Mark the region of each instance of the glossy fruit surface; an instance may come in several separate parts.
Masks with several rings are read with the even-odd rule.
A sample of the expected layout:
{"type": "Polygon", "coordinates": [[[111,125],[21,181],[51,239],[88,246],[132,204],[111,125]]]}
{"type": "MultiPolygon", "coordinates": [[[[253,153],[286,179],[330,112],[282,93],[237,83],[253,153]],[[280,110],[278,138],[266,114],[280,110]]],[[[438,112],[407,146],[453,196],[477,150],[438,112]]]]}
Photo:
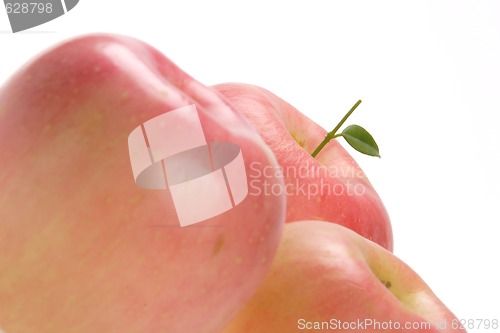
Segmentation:
{"type": "Polygon", "coordinates": [[[463,333],[458,320],[453,314],[438,298],[424,281],[407,265],[387,250],[344,227],[333,223],[314,221],[301,221],[285,225],[283,237],[272,267],[264,282],[246,306],[222,333],[315,332],[432,332],[463,333]]]}
{"type": "MultiPolygon", "coordinates": [[[[337,140],[331,140],[314,159],[311,154],[326,136],[327,132],[292,106],[266,89],[250,85],[229,83],[215,86],[258,130],[264,140],[274,152],[280,166],[278,172],[284,176],[285,182],[284,192],[287,196],[287,222],[311,219],[329,221],[345,226],[391,251],[393,247],[393,237],[390,219],[382,201],[364,173],[355,161],[337,140]]],[[[274,192],[271,186],[263,188],[269,193],[279,193],[278,187],[274,192]]],[[[272,170],[266,168],[267,175],[272,176],[272,170]]],[[[260,169],[253,173],[258,174],[260,169]]]]}
{"type": "MultiPolygon", "coordinates": [[[[17,72],[0,90],[0,325],[7,333],[170,332],[217,332],[258,287],[275,254],[284,221],[284,195],[248,195],[241,204],[221,215],[185,228],[180,227],[169,191],[149,190],[138,187],[132,175],[127,139],[133,129],[156,116],[187,105],[196,105],[206,138],[210,142],[232,142],[241,149],[247,170],[252,162],[264,167],[276,165],[273,155],[255,131],[234,108],[215,91],[195,81],[159,52],[145,43],[128,37],[109,35],[90,35],[67,41],[37,56],[17,72]]],[[[199,189],[199,194],[209,196],[213,190],[208,186],[199,189]]],[[[273,177],[269,180],[279,186],[281,179],[273,177]]]]}

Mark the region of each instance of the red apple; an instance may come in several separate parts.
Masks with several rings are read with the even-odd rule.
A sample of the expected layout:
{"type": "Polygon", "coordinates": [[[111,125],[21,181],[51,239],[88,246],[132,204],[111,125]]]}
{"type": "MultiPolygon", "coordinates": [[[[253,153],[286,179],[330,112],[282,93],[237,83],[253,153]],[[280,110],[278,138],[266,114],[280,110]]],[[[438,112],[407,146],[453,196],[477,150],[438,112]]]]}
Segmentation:
{"type": "Polygon", "coordinates": [[[412,269],[387,250],[344,227],[333,223],[314,221],[306,221],[287,224],[273,265],[262,285],[246,306],[222,332],[227,333],[324,332],[433,332],[462,332],[459,321],[412,269]]]}
{"type": "MultiPolygon", "coordinates": [[[[128,136],[136,128],[150,119],[187,105],[195,104],[207,140],[213,142],[231,142],[241,149],[247,174],[251,163],[265,169],[276,165],[273,155],[257,133],[232,106],[214,90],[198,83],[156,50],[142,42],[128,37],[105,35],[91,35],[65,42],[36,57],[16,73],[0,90],[0,325],[7,333],[37,333],[218,332],[254,293],[269,267],[278,244],[285,216],[285,197],[281,195],[248,195],[245,200],[225,213],[188,227],[180,228],[170,191],[142,189],[134,182],[128,148],[128,136]]],[[[209,198],[214,194],[212,186],[203,186],[192,195],[209,198]]],[[[277,186],[283,182],[277,176],[268,181],[277,186]]],[[[193,212],[200,208],[191,204],[193,212]]]]}
{"type": "MultiPolygon", "coordinates": [[[[285,179],[285,188],[267,186],[263,189],[268,193],[278,193],[284,189],[287,195],[287,222],[309,219],[331,221],[351,229],[391,251],[393,247],[392,231],[389,217],[380,198],[359,166],[337,141],[332,139],[314,159],[311,155],[325,137],[327,132],[292,106],[272,93],[262,88],[250,85],[231,83],[214,86],[257,128],[264,141],[272,148],[280,166],[274,173],[282,173],[285,179]]],[[[259,193],[261,184],[259,180],[250,181],[250,187],[255,186],[254,193],[259,193]]],[[[260,176],[261,168],[255,163],[256,170],[250,170],[250,178],[260,176]]],[[[273,178],[273,170],[265,168],[265,175],[273,178]]]]}

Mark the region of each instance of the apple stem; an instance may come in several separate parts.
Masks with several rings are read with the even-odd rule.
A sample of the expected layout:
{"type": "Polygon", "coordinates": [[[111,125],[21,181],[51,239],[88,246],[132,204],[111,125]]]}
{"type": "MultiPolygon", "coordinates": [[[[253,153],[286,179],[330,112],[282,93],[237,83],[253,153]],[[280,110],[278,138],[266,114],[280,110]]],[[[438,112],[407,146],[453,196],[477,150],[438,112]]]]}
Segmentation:
{"type": "Polygon", "coordinates": [[[331,140],[340,136],[342,136],[342,133],[338,134],[336,134],[337,132],[340,128],[350,116],[359,105],[362,101],[360,100],[359,99],[345,115],[333,130],[326,135],[324,139],[315,150],[314,150],[312,154],[311,154],[313,158],[323,149],[325,145],[331,141],[331,140]]]}

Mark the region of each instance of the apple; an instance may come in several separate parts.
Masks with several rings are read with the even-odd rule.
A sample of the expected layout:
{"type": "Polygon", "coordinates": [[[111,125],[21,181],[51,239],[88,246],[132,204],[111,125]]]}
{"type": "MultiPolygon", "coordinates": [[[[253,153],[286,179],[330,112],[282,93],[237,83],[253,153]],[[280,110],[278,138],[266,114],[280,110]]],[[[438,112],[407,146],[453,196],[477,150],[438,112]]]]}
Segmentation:
{"type": "Polygon", "coordinates": [[[286,225],[280,245],[272,267],[262,285],[246,306],[222,332],[225,333],[326,332],[455,332],[462,332],[460,322],[411,268],[391,253],[377,244],[362,237],[351,230],[339,225],[322,221],[302,221],[286,225]]]}
{"type": "MultiPolygon", "coordinates": [[[[158,51],[143,42],[129,37],[102,34],[80,37],[64,42],[36,57],[20,69],[0,88],[0,325],[7,333],[170,332],[218,332],[254,293],[268,270],[278,245],[285,217],[285,196],[250,193],[242,202],[224,213],[186,227],[180,226],[170,191],[141,188],[136,184],[131,167],[128,144],[129,133],[151,119],[185,106],[196,105],[207,142],[228,142],[240,148],[247,173],[251,164],[268,169],[276,166],[275,158],[252,126],[218,93],[194,80],[158,51]]],[[[209,199],[214,194],[213,187],[206,184],[190,194],[209,199]]],[[[283,186],[280,177],[267,177],[274,186],[283,186]]],[[[182,203],[194,212],[200,208],[188,200],[182,203]]],[[[188,121],[183,119],[171,127],[188,121]]]]}
{"type": "MultiPolygon", "coordinates": [[[[283,191],[287,196],[286,222],[309,219],[331,221],[346,227],[392,251],[393,247],[393,239],[390,219],[380,198],[362,170],[345,149],[335,139],[328,143],[314,159],[311,155],[327,135],[326,131],[289,104],[269,91],[253,85],[228,83],[215,86],[256,128],[275,154],[279,165],[279,169],[264,168],[265,175],[270,178],[282,174],[285,180],[285,188],[269,185],[263,187],[265,192],[277,194],[283,191]]],[[[254,170],[250,170],[250,178],[260,176],[262,171],[256,162],[254,170]]],[[[259,181],[251,181],[249,186],[262,186],[259,181]]]]}

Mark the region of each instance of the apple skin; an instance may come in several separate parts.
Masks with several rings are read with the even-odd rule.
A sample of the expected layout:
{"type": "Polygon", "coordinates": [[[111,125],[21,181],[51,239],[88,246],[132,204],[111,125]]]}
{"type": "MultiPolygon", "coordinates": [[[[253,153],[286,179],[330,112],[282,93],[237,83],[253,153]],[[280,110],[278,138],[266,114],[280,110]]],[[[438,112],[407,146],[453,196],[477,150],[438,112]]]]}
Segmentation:
{"type": "Polygon", "coordinates": [[[272,267],[262,285],[246,306],[222,332],[225,333],[320,332],[426,332],[435,333],[439,332],[456,333],[465,331],[452,327],[459,324],[455,316],[436,296],[421,278],[407,265],[391,253],[377,244],[362,237],[351,230],[339,225],[322,221],[300,221],[285,225],[282,239],[272,267]],[[372,320],[371,326],[344,328],[338,321],[349,323],[366,320],[372,320]],[[423,322],[433,325],[417,329],[405,329],[406,323],[418,325],[423,322]],[[316,322],[327,322],[333,326],[313,329],[316,322]],[[379,326],[374,326],[376,320],[379,326]]]}
{"type": "Polygon", "coordinates": [[[389,250],[393,251],[393,235],[389,216],[380,198],[362,170],[345,149],[335,139],[328,143],[314,159],[311,154],[325,137],[327,132],[288,103],[267,90],[253,85],[228,83],[215,86],[257,129],[267,144],[271,147],[282,169],[285,180],[285,191],[287,195],[287,222],[309,219],[331,221],[349,228],[389,250]]]}
{"type": "MultiPolygon", "coordinates": [[[[0,88],[0,325],[7,333],[170,332],[218,332],[254,293],[269,267],[278,245],[285,217],[285,195],[249,195],[241,204],[221,215],[188,227],[180,228],[169,191],[142,189],[135,184],[130,164],[127,138],[132,130],[151,118],[186,105],[196,104],[207,141],[227,141],[240,145],[247,170],[251,162],[265,167],[277,165],[274,156],[251,125],[217,92],[198,83],[159,52],[141,41],[128,37],[102,34],[80,37],[63,43],[34,58],[0,88]]],[[[275,176],[270,182],[282,185],[282,180],[275,176]]],[[[209,195],[211,188],[199,188],[209,195]]]]}

